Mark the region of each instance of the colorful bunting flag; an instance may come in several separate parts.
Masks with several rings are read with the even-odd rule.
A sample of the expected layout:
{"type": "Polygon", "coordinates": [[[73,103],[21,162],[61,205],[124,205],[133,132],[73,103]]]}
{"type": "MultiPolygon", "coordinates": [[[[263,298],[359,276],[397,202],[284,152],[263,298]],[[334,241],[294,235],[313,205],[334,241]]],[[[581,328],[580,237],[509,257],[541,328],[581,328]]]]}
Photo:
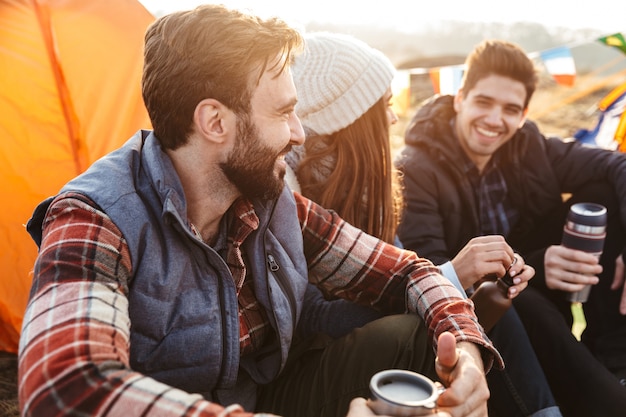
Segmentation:
{"type": "Polygon", "coordinates": [[[616,33],[611,35],[599,38],[598,40],[606,45],[614,47],[620,50],[626,54],[626,40],[623,33],[616,33]]]}
{"type": "Polygon", "coordinates": [[[554,79],[558,84],[568,86],[573,86],[576,74],[575,62],[571,54],[570,47],[565,46],[555,48],[540,52],[540,56],[547,71],[554,79]]]}
{"type": "MultiPolygon", "coordinates": [[[[559,85],[573,86],[577,74],[576,69],[575,62],[572,56],[570,45],[566,45],[543,51],[528,53],[528,57],[533,60],[540,59],[545,69],[559,85]]],[[[433,89],[435,94],[456,94],[460,88],[465,68],[464,65],[454,65],[434,68],[412,68],[407,70],[410,75],[417,75],[428,74],[432,83],[433,89]]],[[[618,32],[610,35],[595,39],[592,41],[599,41],[609,46],[617,48],[626,54],[626,34],[618,32]]],[[[407,91],[401,89],[395,91],[402,91],[398,95],[404,101],[407,91]]],[[[573,46],[578,46],[579,42],[573,46]]]]}
{"type": "Polygon", "coordinates": [[[447,95],[455,95],[461,86],[462,77],[464,72],[464,66],[446,66],[448,67],[435,68],[431,69],[429,73],[433,86],[433,88],[436,94],[447,95]]]}

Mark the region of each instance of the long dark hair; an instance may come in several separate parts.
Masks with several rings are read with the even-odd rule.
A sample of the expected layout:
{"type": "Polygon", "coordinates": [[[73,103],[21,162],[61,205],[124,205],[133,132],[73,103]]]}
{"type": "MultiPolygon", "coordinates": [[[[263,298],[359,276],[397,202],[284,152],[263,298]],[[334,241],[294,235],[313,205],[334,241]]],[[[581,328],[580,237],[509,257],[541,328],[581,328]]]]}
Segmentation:
{"type": "Polygon", "coordinates": [[[392,162],[389,128],[387,113],[388,102],[383,97],[353,123],[345,128],[327,136],[308,137],[305,146],[306,154],[297,169],[297,176],[301,186],[302,194],[327,208],[335,210],[342,218],[370,234],[390,243],[394,241],[402,204],[401,192],[397,173],[392,162]],[[331,174],[322,181],[317,173],[323,163],[331,158],[335,163],[331,174]],[[324,141],[326,146],[315,146],[318,140],[324,141]]]}

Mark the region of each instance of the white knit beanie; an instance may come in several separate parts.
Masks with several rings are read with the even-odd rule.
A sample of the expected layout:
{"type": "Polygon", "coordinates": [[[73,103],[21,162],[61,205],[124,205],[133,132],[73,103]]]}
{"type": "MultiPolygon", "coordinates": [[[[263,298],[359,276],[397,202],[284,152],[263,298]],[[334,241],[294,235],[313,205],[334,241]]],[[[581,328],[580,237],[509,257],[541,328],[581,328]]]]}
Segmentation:
{"type": "Polygon", "coordinates": [[[292,69],[292,73],[298,96],[298,102],[295,110],[304,127],[320,135],[331,134],[348,126],[373,106],[384,94],[390,86],[395,73],[395,68],[388,58],[381,52],[369,46],[365,43],[351,36],[335,33],[319,32],[305,35],[305,51],[296,57],[292,69]]]}

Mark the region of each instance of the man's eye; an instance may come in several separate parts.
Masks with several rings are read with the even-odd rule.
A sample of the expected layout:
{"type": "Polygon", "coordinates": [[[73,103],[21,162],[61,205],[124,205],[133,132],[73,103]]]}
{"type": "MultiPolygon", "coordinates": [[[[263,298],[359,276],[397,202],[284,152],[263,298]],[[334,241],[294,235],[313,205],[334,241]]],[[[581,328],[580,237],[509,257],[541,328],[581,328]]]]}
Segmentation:
{"type": "Polygon", "coordinates": [[[505,112],[508,114],[512,115],[516,115],[522,112],[517,108],[505,108],[505,112]]]}

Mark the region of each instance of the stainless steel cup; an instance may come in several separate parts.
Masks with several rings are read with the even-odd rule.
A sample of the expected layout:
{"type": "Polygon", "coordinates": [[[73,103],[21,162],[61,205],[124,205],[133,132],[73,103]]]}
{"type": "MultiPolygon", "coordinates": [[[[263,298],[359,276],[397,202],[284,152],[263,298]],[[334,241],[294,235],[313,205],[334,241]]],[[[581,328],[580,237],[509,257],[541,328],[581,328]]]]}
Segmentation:
{"type": "MultiPolygon", "coordinates": [[[[603,250],[606,233],[607,211],[605,207],[601,205],[593,203],[578,203],[571,206],[565,223],[562,240],[562,245],[566,247],[583,251],[594,254],[599,258],[603,250]]],[[[572,292],[567,295],[567,299],[572,302],[579,302],[583,303],[587,301],[591,289],[591,285],[587,285],[584,289],[576,292],[572,292]]]]}
{"type": "Polygon", "coordinates": [[[387,415],[400,417],[432,415],[437,411],[436,402],[443,389],[439,389],[432,380],[420,374],[411,371],[395,369],[389,369],[377,373],[371,378],[370,385],[371,396],[370,407],[377,415],[387,415]]]}

